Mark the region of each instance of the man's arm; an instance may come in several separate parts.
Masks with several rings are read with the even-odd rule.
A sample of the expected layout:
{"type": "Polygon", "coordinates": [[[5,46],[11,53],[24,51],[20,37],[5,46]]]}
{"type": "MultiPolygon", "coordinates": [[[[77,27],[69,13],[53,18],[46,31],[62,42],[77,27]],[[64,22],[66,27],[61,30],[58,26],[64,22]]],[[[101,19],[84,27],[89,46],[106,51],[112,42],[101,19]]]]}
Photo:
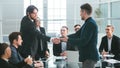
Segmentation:
{"type": "MultiPolygon", "coordinates": [[[[96,29],[96,26],[91,23],[90,23],[85,26],[83,32],[82,30],[82,35],[79,33],[80,34],[79,37],[76,33],[75,37],[71,36],[73,37],[66,37],[67,40],[63,39],[65,40],[61,39],[62,40],[64,41],[64,40],[71,44],[72,45],[81,45],[79,46],[84,47],[87,43],[88,45],[88,43],[92,38],[92,37],[95,32],[93,31],[96,31],[97,27],[96,29]]],[[[97,35],[97,32],[96,33],[97,35]]]]}

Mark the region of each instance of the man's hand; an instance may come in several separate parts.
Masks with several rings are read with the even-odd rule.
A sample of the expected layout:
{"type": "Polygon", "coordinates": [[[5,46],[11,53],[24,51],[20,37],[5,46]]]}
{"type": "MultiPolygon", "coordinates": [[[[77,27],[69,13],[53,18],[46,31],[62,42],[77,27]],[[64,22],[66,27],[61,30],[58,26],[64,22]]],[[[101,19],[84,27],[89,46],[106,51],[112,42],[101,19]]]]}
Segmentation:
{"type": "Polygon", "coordinates": [[[44,65],[42,61],[34,61],[34,64],[35,68],[44,68],[44,65]]]}
{"type": "Polygon", "coordinates": [[[52,41],[54,44],[59,44],[60,43],[60,39],[58,38],[53,38],[52,41]]]}
{"type": "Polygon", "coordinates": [[[49,52],[47,51],[46,50],[45,55],[48,59],[50,56],[49,52]]]}
{"type": "Polygon", "coordinates": [[[68,37],[66,36],[62,38],[60,38],[61,41],[66,42],[68,41],[68,37]]]}
{"type": "Polygon", "coordinates": [[[107,57],[105,55],[109,54],[108,53],[108,51],[107,53],[104,49],[101,54],[102,54],[103,58],[103,59],[107,57]]]}
{"type": "Polygon", "coordinates": [[[60,56],[67,56],[67,52],[65,51],[61,53],[60,52],[60,56]]]}
{"type": "Polygon", "coordinates": [[[24,62],[28,64],[28,65],[32,65],[33,62],[31,56],[30,58],[30,54],[28,57],[24,59],[24,62]]]}

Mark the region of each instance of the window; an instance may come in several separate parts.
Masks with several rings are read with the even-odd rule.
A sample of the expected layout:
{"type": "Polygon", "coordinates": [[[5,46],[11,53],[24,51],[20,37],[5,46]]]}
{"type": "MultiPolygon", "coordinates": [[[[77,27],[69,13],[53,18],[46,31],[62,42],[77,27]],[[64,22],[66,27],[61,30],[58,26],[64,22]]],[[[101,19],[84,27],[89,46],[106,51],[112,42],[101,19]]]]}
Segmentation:
{"type": "Polygon", "coordinates": [[[48,0],[48,33],[60,33],[60,30],[61,26],[66,26],[66,0],[48,0]]]}
{"type": "Polygon", "coordinates": [[[38,16],[41,20],[41,26],[43,26],[43,0],[24,0],[24,15],[26,15],[26,9],[29,5],[33,5],[37,7],[38,9],[38,16]]]}

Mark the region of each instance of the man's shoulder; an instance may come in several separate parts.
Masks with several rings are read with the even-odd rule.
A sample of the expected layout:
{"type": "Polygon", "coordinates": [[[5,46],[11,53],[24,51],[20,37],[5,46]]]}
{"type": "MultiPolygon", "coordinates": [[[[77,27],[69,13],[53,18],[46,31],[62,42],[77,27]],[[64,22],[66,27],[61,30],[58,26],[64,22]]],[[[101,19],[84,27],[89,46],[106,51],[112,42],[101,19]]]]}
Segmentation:
{"type": "Polygon", "coordinates": [[[113,38],[118,39],[120,40],[120,38],[118,36],[114,35],[113,34],[113,38]]]}
{"type": "Polygon", "coordinates": [[[107,36],[106,35],[101,38],[103,39],[107,39],[107,36]]]}
{"type": "Polygon", "coordinates": [[[29,18],[28,17],[28,16],[24,16],[23,19],[29,18]]]}
{"type": "Polygon", "coordinates": [[[11,50],[12,52],[16,52],[16,48],[12,45],[10,45],[11,50]]]}
{"type": "Polygon", "coordinates": [[[46,29],[44,27],[40,27],[40,29],[46,29]]]}
{"type": "Polygon", "coordinates": [[[28,16],[24,16],[22,19],[22,21],[26,21],[29,20],[28,16]]]}

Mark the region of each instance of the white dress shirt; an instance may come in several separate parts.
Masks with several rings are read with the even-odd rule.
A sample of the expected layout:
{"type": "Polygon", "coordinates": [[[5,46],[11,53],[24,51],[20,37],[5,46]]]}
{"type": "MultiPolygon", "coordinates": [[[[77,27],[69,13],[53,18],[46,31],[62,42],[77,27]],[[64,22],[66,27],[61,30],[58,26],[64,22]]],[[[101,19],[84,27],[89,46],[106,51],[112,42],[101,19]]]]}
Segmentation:
{"type": "Polygon", "coordinates": [[[111,51],[111,48],[112,38],[108,38],[108,51],[111,51]]]}

